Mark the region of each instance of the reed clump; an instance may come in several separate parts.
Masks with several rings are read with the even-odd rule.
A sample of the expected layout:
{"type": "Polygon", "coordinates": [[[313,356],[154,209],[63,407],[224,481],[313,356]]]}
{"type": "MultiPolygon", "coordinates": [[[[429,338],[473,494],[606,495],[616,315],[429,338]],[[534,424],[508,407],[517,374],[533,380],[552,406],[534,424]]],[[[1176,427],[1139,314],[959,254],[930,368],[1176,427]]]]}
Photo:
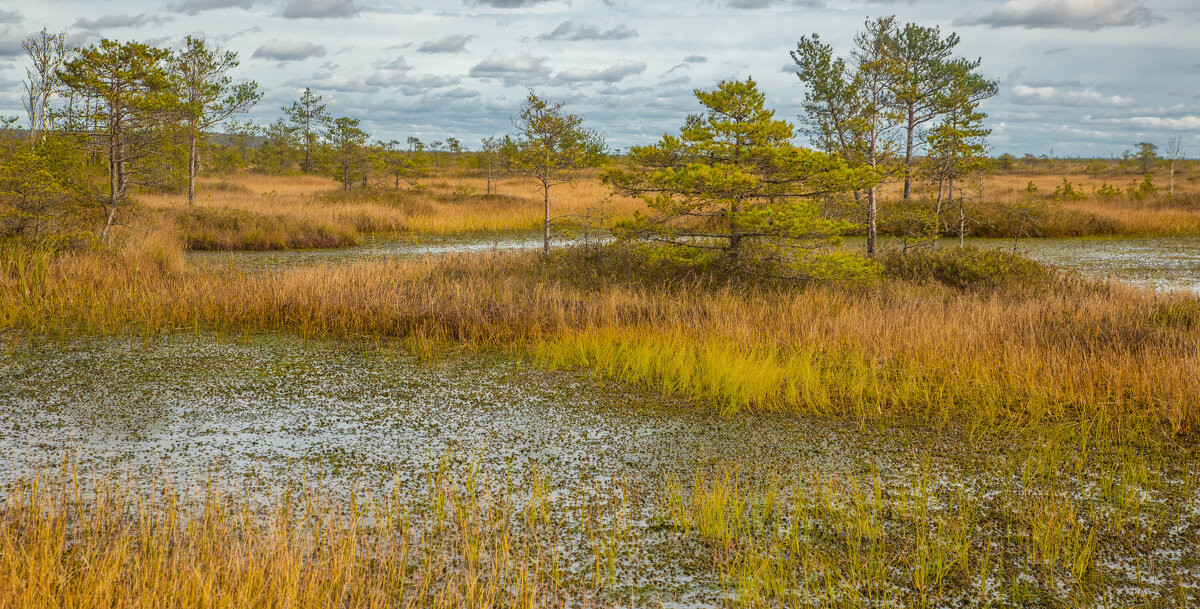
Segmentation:
{"type": "Polygon", "coordinates": [[[1067,435],[1044,437],[1047,448],[996,454],[960,473],[940,471],[927,460],[910,473],[886,473],[874,468],[853,475],[800,467],[764,475],[736,462],[697,469],[692,476],[672,476],[660,501],[658,520],[682,537],[696,539],[705,546],[729,607],[810,607],[1093,606],[1134,604],[1150,607],[1187,607],[1200,600],[1200,593],[1191,585],[1200,551],[1195,535],[1170,533],[1194,527],[1195,517],[1182,507],[1198,483],[1193,473],[1135,455],[1095,457],[1067,435]],[[1131,546],[1145,550],[1162,543],[1179,549],[1160,560],[1128,560],[1131,546]],[[986,484],[977,485],[979,472],[986,472],[986,484]]]}
{"type": "Polygon", "coordinates": [[[537,471],[526,472],[536,484],[519,497],[499,478],[477,466],[459,467],[442,460],[413,489],[397,483],[379,490],[354,482],[335,488],[309,482],[248,480],[266,493],[212,481],[200,488],[176,489],[167,475],[153,474],[139,482],[109,472],[90,476],[71,465],[18,478],[0,501],[0,608],[226,608],[431,607],[429,608],[602,606],[613,584],[603,557],[607,547],[631,541],[608,532],[621,521],[620,503],[609,498],[577,498],[591,519],[574,527],[562,519],[559,507],[551,518],[548,490],[537,471]]]}
{"type": "Polygon", "coordinates": [[[322,222],[280,214],[269,215],[234,209],[201,207],[181,211],[175,215],[177,231],[189,250],[279,250],[313,248],[345,247],[358,244],[358,232],[352,227],[332,222],[322,222]]]}

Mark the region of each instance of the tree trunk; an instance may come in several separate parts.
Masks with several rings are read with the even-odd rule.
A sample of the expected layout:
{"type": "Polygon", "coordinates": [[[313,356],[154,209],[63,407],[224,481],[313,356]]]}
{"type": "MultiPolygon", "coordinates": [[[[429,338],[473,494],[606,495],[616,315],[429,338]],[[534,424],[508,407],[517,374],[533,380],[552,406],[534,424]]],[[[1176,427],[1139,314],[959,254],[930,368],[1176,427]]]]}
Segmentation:
{"type": "Polygon", "coordinates": [[[944,198],[945,185],[943,177],[939,176],[938,183],[938,191],[935,203],[934,231],[933,238],[935,242],[940,238],[940,217],[942,210],[944,198]]]}
{"type": "Polygon", "coordinates": [[[910,200],[912,189],[912,171],[914,156],[915,111],[914,105],[911,101],[908,106],[906,153],[905,178],[903,194],[903,198],[906,202],[910,200]]]}
{"type": "Polygon", "coordinates": [[[1174,158],[1173,158],[1170,164],[1170,177],[1169,196],[1173,201],[1174,184],[1175,180],[1174,179],[1175,168],[1176,162],[1174,158]]]}
{"type": "Polygon", "coordinates": [[[349,169],[349,165],[344,165],[343,170],[343,186],[345,192],[349,192],[351,188],[349,169]]]}
{"type": "Polygon", "coordinates": [[[189,206],[194,206],[195,196],[195,183],[197,160],[196,137],[193,131],[189,136],[189,160],[188,167],[189,171],[188,182],[188,202],[189,206]]]}
{"type": "MultiPolygon", "coordinates": [[[[958,200],[959,218],[959,246],[961,250],[965,245],[965,200],[962,196],[960,191],[960,195],[958,200]]],[[[953,176],[951,176],[948,182],[948,191],[952,201],[953,199],[953,176]]]]}
{"type": "Polygon", "coordinates": [[[550,247],[550,228],[549,195],[549,184],[543,182],[544,204],[544,239],[543,256],[548,258],[550,247]]]}
{"type": "Polygon", "coordinates": [[[729,255],[735,267],[740,261],[740,247],[742,236],[738,231],[737,218],[740,211],[740,203],[736,199],[731,205],[729,217],[730,223],[730,242],[729,255]]]}
{"type": "Polygon", "coordinates": [[[877,227],[877,216],[876,187],[872,186],[868,188],[867,229],[867,251],[868,255],[874,255],[876,251],[877,227]]]}
{"type": "Polygon", "coordinates": [[[306,127],[305,136],[305,148],[304,171],[305,175],[311,173],[311,157],[312,135],[306,127]]]}
{"type": "Polygon", "coordinates": [[[105,223],[99,235],[101,239],[106,239],[115,217],[115,213],[120,200],[122,188],[121,175],[123,168],[121,157],[121,134],[119,121],[113,123],[111,128],[112,132],[109,136],[110,161],[109,176],[109,185],[110,189],[105,223]]]}

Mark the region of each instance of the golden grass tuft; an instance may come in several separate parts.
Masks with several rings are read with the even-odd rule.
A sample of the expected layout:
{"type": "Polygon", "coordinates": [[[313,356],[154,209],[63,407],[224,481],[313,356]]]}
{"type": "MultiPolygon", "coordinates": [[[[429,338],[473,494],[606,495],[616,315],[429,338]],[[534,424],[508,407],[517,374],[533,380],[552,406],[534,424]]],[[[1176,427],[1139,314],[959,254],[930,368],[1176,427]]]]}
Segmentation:
{"type": "MultiPolygon", "coordinates": [[[[200,489],[176,489],[164,475],[153,476],[140,491],[132,480],[83,476],[72,466],[17,479],[0,504],[0,608],[212,608],[445,607],[563,607],[568,598],[594,598],[604,579],[601,566],[567,561],[564,544],[590,541],[547,516],[545,495],[532,492],[527,503],[517,505],[504,483],[476,470],[458,471],[442,464],[415,489],[393,488],[378,495],[352,486],[335,490],[292,481],[273,487],[265,497],[211,483],[200,489]]],[[[612,520],[612,508],[600,499],[582,501],[595,516],[612,520]]]]}

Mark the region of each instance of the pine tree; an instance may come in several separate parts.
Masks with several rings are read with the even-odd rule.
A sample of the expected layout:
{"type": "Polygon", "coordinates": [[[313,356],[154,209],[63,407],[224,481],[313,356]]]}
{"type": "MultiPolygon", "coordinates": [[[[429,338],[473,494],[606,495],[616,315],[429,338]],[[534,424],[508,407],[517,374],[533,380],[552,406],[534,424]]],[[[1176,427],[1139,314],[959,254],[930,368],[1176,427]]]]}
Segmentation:
{"type": "Polygon", "coordinates": [[[599,165],[605,158],[606,147],[601,133],[582,128],[582,119],[575,115],[564,113],[562,104],[552,104],[540,98],[531,90],[515,122],[518,132],[505,148],[512,171],[532,176],[540,184],[543,196],[544,218],[543,228],[544,240],[543,254],[548,256],[550,244],[550,190],[552,186],[573,180],[578,170],[599,165]]]}
{"type": "Polygon", "coordinates": [[[776,119],[754,81],[722,81],[714,91],[694,91],[705,112],[687,117],[679,135],[667,135],[656,145],[631,148],[627,166],[606,172],[602,179],[621,195],[642,197],[653,213],[636,217],[620,226],[620,237],[646,242],[655,255],[680,263],[693,264],[716,260],[743,270],[769,263],[795,263],[807,261],[811,249],[827,243],[850,227],[848,223],[820,218],[813,199],[827,193],[847,190],[863,177],[837,158],[793,145],[794,127],[788,122],[776,119]]]}
{"type": "Polygon", "coordinates": [[[254,81],[234,84],[227,72],[239,65],[236,52],[224,51],[219,47],[210,47],[205,40],[187,36],[184,50],[172,61],[173,75],[179,88],[188,147],[188,205],[195,205],[195,179],[197,171],[198,144],[207,137],[212,127],[247,111],[261,99],[262,95],[254,81]]]}
{"type": "Polygon", "coordinates": [[[894,31],[888,39],[891,68],[895,73],[891,83],[891,92],[896,114],[905,131],[905,173],[903,198],[908,201],[911,197],[917,129],[948,112],[963,112],[963,107],[955,104],[972,104],[996,95],[997,85],[975,73],[982,60],[953,59],[952,55],[960,39],[954,32],[942,39],[939,27],[924,27],[909,23],[894,31]]]}
{"type": "Polygon", "coordinates": [[[336,168],[345,191],[350,191],[352,170],[363,162],[364,152],[364,147],[370,136],[361,129],[359,120],[346,117],[339,117],[331,122],[328,134],[329,144],[332,148],[336,159],[336,168]]]}
{"type": "Polygon", "coordinates": [[[135,42],[122,43],[105,39],[93,46],[80,50],[77,56],[66,63],[59,74],[64,86],[87,101],[81,107],[74,107],[70,123],[86,130],[83,134],[99,142],[108,161],[108,192],[103,202],[105,220],[99,236],[107,237],[119,209],[128,205],[129,188],[139,173],[149,170],[141,162],[162,152],[165,144],[160,136],[164,125],[172,123],[178,114],[179,101],[172,89],[167,67],[170,52],[135,42]]]}
{"type": "Polygon", "coordinates": [[[313,94],[310,88],[306,87],[300,99],[288,107],[281,108],[301,138],[304,151],[304,159],[303,170],[306,174],[311,173],[313,151],[317,144],[321,126],[329,123],[330,118],[325,105],[321,103],[322,96],[313,94]]]}

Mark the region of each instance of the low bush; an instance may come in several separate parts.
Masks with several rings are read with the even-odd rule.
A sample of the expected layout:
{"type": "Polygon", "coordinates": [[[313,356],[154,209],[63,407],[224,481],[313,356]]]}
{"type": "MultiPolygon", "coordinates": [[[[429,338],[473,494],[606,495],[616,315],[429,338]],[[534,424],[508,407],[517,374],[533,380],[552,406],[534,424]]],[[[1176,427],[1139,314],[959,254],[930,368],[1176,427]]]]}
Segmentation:
{"type": "Polygon", "coordinates": [[[349,246],[357,243],[357,233],[351,228],[343,225],[314,221],[308,218],[258,214],[250,211],[222,208],[195,207],[181,210],[175,215],[180,234],[187,248],[193,250],[275,250],[349,246]]]}
{"type": "Polygon", "coordinates": [[[1031,259],[997,249],[981,249],[973,247],[910,250],[906,251],[889,250],[880,257],[887,277],[912,281],[936,281],[958,289],[979,288],[987,289],[1014,285],[1040,285],[1049,281],[1053,275],[1053,269],[1031,259]]]}

